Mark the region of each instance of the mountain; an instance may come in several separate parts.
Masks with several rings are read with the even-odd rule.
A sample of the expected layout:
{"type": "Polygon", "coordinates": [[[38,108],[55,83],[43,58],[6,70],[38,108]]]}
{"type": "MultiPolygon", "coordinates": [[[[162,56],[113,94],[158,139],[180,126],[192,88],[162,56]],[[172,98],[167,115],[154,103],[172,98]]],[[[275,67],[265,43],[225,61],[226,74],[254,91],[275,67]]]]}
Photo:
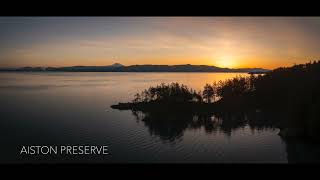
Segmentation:
{"type": "Polygon", "coordinates": [[[270,70],[259,68],[240,68],[236,69],[226,68],[222,68],[214,66],[202,65],[192,65],[188,64],[182,65],[152,65],[148,64],[144,65],[134,65],[126,66],[116,63],[108,66],[81,66],[59,67],[25,67],[12,70],[15,71],[51,71],[74,72],[241,72],[260,73],[264,73],[270,70]]]}
{"type": "Polygon", "coordinates": [[[110,66],[115,67],[122,67],[125,66],[119,63],[114,63],[114,64],[110,66]]]}

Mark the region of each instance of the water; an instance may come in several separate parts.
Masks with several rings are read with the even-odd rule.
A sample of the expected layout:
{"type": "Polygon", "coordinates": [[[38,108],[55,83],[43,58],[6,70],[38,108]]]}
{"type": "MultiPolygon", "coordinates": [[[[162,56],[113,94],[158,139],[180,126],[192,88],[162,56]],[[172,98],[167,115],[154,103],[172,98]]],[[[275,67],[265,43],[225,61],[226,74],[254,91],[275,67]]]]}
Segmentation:
{"type": "MultiPolygon", "coordinates": [[[[122,111],[111,109],[110,105],[131,100],[134,94],[152,85],[156,85],[162,82],[166,83],[175,82],[183,83],[197,90],[201,89],[205,84],[239,75],[246,76],[246,74],[226,73],[116,73],[102,72],[29,73],[0,73],[0,105],[1,123],[0,136],[1,142],[0,163],[6,163],[43,162],[47,163],[54,162],[125,163],[257,163],[280,163],[295,162],[298,157],[306,157],[304,153],[309,151],[310,147],[304,144],[290,143],[289,145],[276,134],[280,131],[275,128],[256,128],[245,123],[229,126],[224,124],[223,119],[212,117],[210,119],[194,122],[193,119],[198,117],[177,117],[188,120],[178,123],[170,122],[171,115],[151,115],[147,121],[143,119],[143,114],[134,115],[131,111],[122,111]],[[109,155],[82,156],[34,155],[25,156],[19,155],[22,145],[78,145],[76,144],[99,145],[109,145],[109,155]],[[156,121],[160,118],[164,121],[156,121]]],[[[309,159],[313,159],[312,153],[308,153],[309,159]]]]}

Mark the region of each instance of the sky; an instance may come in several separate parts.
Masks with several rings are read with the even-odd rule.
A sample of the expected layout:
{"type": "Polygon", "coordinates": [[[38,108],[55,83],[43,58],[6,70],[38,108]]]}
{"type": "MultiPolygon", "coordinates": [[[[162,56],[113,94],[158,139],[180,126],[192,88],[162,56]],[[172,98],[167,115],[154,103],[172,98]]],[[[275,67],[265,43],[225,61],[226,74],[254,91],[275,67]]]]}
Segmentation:
{"type": "Polygon", "coordinates": [[[320,17],[0,17],[0,67],[47,66],[54,66],[59,67],[63,66],[88,65],[101,66],[119,63],[124,65],[145,64],[181,64],[210,65],[233,68],[256,67],[272,69],[282,66],[289,66],[320,59],[320,17]]]}

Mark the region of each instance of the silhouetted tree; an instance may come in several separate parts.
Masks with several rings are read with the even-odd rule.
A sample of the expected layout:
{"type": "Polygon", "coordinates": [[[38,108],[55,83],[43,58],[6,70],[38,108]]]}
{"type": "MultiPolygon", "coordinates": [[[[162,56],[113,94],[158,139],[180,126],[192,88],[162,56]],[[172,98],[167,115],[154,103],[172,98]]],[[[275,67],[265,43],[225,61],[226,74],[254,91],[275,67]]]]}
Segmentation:
{"type": "Polygon", "coordinates": [[[225,80],[227,81],[219,81],[217,88],[217,95],[222,98],[225,99],[229,100],[234,98],[238,98],[245,95],[250,89],[250,82],[248,78],[244,77],[234,77],[236,78],[225,80]]]}
{"type": "Polygon", "coordinates": [[[136,93],[133,100],[133,103],[137,103],[141,101],[141,97],[139,93],[136,93]]]}
{"type": "Polygon", "coordinates": [[[217,92],[218,86],[217,82],[214,82],[211,87],[212,87],[213,91],[213,96],[212,97],[214,103],[215,101],[217,96],[217,92]]]}
{"type": "Polygon", "coordinates": [[[203,93],[203,97],[206,101],[207,103],[211,103],[211,99],[212,99],[214,95],[214,91],[213,87],[209,84],[206,84],[204,87],[203,93]]]}

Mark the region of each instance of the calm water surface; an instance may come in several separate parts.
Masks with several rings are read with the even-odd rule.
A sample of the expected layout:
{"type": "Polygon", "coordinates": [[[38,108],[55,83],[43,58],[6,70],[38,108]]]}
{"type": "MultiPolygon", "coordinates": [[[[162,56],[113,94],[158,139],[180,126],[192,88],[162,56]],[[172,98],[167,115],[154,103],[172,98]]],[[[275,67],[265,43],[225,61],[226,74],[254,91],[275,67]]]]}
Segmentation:
{"type": "MultiPolygon", "coordinates": [[[[111,109],[110,105],[131,100],[134,94],[152,85],[156,85],[162,82],[166,83],[175,82],[183,83],[197,90],[201,90],[205,83],[226,79],[239,75],[246,76],[246,74],[224,73],[116,73],[102,72],[94,73],[90,72],[72,73],[0,73],[1,152],[0,163],[31,162],[79,162],[128,163],[132,162],[171,163],[191,162],[198,163],[263,163],[267,162],[276,163],[284,163],[295,161],[300,158],[305,158],[309,153],[304,153],[308,148],[306,144],[289,143],[282,140],[277,134],[280,130],[272,128],[258,128],[252,127],[245,123],[235,127],[227,128],[223,124],[223,120],[213,117],[209,120],[198,122],[189,121],[185,123],[176,124],[164,123],[170,119],[170,115],[158,116],[166,119],[158,124],[153,121],[146,121],[130,111],[122,111],[111,109]],[[19,156],[20,148],[24,145],[74,145],[76,144],[99,145],[109,145],[109,155],[88,157],[76,156],[66,156],[62,157],[54,156],[19,156]]],[[[187,119],[196,117],[178,117],[187,119]]]]}

